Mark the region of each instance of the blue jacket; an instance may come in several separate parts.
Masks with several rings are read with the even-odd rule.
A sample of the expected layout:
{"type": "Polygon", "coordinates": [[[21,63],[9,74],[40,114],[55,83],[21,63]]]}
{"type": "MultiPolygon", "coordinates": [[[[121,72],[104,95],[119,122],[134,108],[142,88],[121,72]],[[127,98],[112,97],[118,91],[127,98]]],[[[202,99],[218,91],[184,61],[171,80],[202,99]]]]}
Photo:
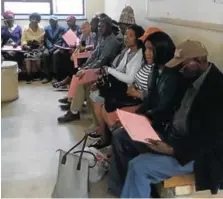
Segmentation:
{"type": "Polygon", "coordinates": [[[45,28],[45,44],[46,48],[50,49],[53,48],[54,44],[61,45],[63,44],[63,41],[62,36],[65,32],[65,28],[61,26],[58,25],[56,29],[57,30],[53,30],[50,25],[46,27],[45,28]]]}

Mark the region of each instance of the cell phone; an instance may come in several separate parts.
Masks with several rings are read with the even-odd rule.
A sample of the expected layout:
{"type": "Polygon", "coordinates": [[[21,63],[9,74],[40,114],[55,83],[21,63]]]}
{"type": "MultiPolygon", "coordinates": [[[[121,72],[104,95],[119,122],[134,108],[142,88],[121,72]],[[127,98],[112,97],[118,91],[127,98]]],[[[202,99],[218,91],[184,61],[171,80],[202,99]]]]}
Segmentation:
{"type": "Polygon", "coordinates": [[[85,47],[86,45],[86,41],[84,40],[82,41],[81,42],[81,46],[85,47]]]}

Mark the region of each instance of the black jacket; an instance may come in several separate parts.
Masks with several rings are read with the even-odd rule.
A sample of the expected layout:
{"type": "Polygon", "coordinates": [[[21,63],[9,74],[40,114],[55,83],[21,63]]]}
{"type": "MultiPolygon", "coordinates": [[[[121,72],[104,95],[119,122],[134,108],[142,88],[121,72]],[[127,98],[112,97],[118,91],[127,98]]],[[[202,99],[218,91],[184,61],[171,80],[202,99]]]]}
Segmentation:
{"type": "Polygon", "coordinates": [[[212,65],[212,66],[192,103],[190,111],[187,116],[187,125],[188,133],[183,135],[176,132],[170,133],[168,142],[172,144],[175,152],[175,156],[180,163],[180,164],[184,165],[195,159],[194,169],[196,181],[196,186],[197,190],[204,190],[211,189],[212,194],[216,194],[218,189],[223,181],[223,74],[218,70],[216,66],[212,65]]]}
{"type": "Polygon", "coordinates": [[[137,112],[139,114],[147,115],[148,119],[152,120],[152,125],[154,129],[159,132],[161,137],[166,136],[162,132],[168,122],[172,121],[174,113],[180,105],[181,100],[186,90],[187,86],[187,82],[178,71],[180,71],[176,68],[165,68],[159,76],[158,69],[154,68],[152,74],[152,78],[151,82],[148,82],[148,95],[144,100],[142,105],[137,112]]]}

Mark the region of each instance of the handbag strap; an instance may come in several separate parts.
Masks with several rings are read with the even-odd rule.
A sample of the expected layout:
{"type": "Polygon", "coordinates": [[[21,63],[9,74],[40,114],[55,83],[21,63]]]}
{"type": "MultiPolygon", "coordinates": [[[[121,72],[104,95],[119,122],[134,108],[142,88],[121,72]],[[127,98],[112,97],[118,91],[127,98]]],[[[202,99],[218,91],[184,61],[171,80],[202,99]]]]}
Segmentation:
{"type": "Polygon", "coordinates": [[[97,162],[97,158],[95,154],[89,151],[84,151],[86,150],[83,151],[82,150],[78,151],[73,152],[73,154],[81,153],[83,153],[81,152],[91,154],[94,158],[94,165],[93,166],[89,166],[89,168],[92,168],[96,166],[97,162]]]}
{"type": "MultiPolygon", "coordinates": [[[[66,152],[62,158],[61,163],[62,164],[66,164],[67,156],[68,154],[83,142],[84,142],[83,147],[82,145],[82,150],[80,151],[84,151],[84,150],[88,136],[88,135],[85,131],[85,136],[75,145],[66,152]]],[[[81,167],[79,166],[82,158],[83,153],[81,153],[78,164],[78,168],[81,167]]]]}
{"type": "Polygon", "coordinates": [[[84,151],[86,144],[88,136],[88,135],[85,131],[85,136],[83,142],[82,148],[80,154],[79,160],[77,166],[77,170],[80,170],[81,168],[81,162],[84,151]]]}

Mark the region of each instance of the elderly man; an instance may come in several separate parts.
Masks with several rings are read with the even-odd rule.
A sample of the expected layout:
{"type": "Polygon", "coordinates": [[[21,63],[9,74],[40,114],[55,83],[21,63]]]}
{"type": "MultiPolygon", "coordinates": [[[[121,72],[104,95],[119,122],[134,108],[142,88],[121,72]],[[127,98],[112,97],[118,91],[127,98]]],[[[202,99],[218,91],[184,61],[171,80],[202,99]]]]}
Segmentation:
{"type": "Polygon", "coordinates": [[[55,52],[57,48],[54,46],[55,44],[61,46],[63,43],[62,35],[63,35],[65,31],[63,27],[59,25],[58,24],[58,18],[55,16],[51,16],[49,20],[49,26],[45,27],[45,49],[43,53],[43,68],[45,76],[45,78],[42,83],[44,84],[50,82],[55,74],[56,62],[56,56],[58,56],[55,52]]]}
{"type": "Polygon", "coordinates": [[[155,184],[174,176],[188,173],[195,172],[196,186],[197,190],[203,190],[210,189],[213,194],[217,193],[219,186],[223,179],[223,131],[222,123],[223,113],[223,75],[215,65],[207,62],[207,57],[208,53],[206,49],[200,42],[188,40],[179,45],[176,50],[175,56],[167,65],[167,67],[179,67],[182,74],[188,81],[188,85],[186,93],[181,102],[181,106],[176,112],[173,120],[166,129],[165,132],[159,132],[163,141],[149,140],[149,145],[132,141],[124,129],[119,129],[114,132],[112,144],[113,156],[109,182],[109,189],[114,193],[124,198],[147,198],[151,196],[151,190],[150,185],[155,184]]]}
{"type": "MultiPolygon", "coordinates": [[[[112,22],[111,18],[107,17],[100,19],[99,27],[99,31],[102,36],[102,38],[99,42],[96,48],[88,59],[86,63],[83,65],[84,69],[81,69],[77,74],[77,76],[83,76],[87,68],[88,69],[99,68],[105,65],[109,65],[115,57],[119,52],[121,44],[118,41],[112,32],[112,22]]],[[[80,115],[79,112],[84,102],[85,98],[89,99],[89,87],[86,85],[79,85],[77,89],[77,92],[76,96],[72,99],[71,107],[70,105],[70,110],[63,116],[58,118],[58,122],[62,123],[76,120],[80,119],[80,115]]],[[[90,104],[90,99],[89,102],[90,104]]]]}

